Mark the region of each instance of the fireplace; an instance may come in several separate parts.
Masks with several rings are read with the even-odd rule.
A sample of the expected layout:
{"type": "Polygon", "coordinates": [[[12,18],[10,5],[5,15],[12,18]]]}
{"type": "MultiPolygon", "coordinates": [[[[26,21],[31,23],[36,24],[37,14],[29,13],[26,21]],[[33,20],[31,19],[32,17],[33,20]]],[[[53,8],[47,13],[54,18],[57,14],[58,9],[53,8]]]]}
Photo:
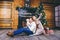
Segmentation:
{"type": "Polygon", "coordinates": [[[26,19],[32,17],[32,13],[28,12],[26,9],[18,8],[20,7],[17,8],[18,12],[18,28],[20,28],[24,25],[21,23],[26,22],[26,19]]]}

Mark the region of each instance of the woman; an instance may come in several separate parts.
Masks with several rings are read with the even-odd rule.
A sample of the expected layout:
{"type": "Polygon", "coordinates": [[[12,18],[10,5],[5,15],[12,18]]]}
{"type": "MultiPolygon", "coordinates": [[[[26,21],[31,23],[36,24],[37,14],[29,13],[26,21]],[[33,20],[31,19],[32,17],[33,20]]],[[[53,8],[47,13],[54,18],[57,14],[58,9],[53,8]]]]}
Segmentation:
{"type": "Polygon", "coordinates": [[[28,27],[24,28],[21,28],[17,30],[12,32],[8,32],[7,35],[10,36],[14,36],[22,33],[23,32],[29,35],[33,34],[34,32],[35,34],[36,29],[36,25],[34,21],[33,22],[32,18],[29,19],[30,24],[26,26],[28,27]]]}
{"type": "Polygon", "coordinates": [[[44,33],[45,35],[45,32],[42,24],[39,19],[40,17],[37,19],[34,15],[32,18],[35,22],[37,26],[35,27],[37,27],[36,32],[36,33],[32,35],[38,35],[44,33]]]}

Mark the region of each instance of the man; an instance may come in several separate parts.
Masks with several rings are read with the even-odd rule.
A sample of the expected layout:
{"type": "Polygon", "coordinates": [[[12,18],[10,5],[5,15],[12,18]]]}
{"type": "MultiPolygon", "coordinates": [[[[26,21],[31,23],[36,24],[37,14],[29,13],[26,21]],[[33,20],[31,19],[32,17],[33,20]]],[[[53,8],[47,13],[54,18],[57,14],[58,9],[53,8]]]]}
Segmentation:
{"type": "Polygon", "coordinates": [[[10,36],[14,36],[22,33],[23,32],[29,35],[33,34],[34,32],[35,34],[36,29],[36,25],[34,21],[33,22],[32,18],[29,19],[30,24],[26,26],[28,27],[24,28],[21,28],[13,32],[8,32],[7,35],[10,36]]]}

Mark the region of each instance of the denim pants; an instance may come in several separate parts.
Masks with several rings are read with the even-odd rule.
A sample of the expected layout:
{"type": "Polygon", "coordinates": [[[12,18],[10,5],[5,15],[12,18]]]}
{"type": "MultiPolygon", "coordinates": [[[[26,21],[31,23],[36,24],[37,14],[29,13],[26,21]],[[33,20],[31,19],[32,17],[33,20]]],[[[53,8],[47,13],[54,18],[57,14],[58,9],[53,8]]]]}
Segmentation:
{"type": "Polygon", "coordinates": [[[21,28],[13,32],[13,35],[17,35],[22,33],[23,32],[27,34],[28,35],[30,35],[34,33],[28,28],[21,28]]]}

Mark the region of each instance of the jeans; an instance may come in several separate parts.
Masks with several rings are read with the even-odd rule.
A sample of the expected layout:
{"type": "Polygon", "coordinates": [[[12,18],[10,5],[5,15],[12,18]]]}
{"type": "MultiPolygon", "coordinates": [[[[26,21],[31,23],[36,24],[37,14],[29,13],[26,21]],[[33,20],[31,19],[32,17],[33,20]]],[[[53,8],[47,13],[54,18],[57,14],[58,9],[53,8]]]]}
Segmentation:
{"type": "Polygon", "coordinates": [[[21,34],[23,32],[27,34],[28,35],[30,35],[34,33],[28,28],[21,28],[13,32],[13,35],[21,34]]]}

